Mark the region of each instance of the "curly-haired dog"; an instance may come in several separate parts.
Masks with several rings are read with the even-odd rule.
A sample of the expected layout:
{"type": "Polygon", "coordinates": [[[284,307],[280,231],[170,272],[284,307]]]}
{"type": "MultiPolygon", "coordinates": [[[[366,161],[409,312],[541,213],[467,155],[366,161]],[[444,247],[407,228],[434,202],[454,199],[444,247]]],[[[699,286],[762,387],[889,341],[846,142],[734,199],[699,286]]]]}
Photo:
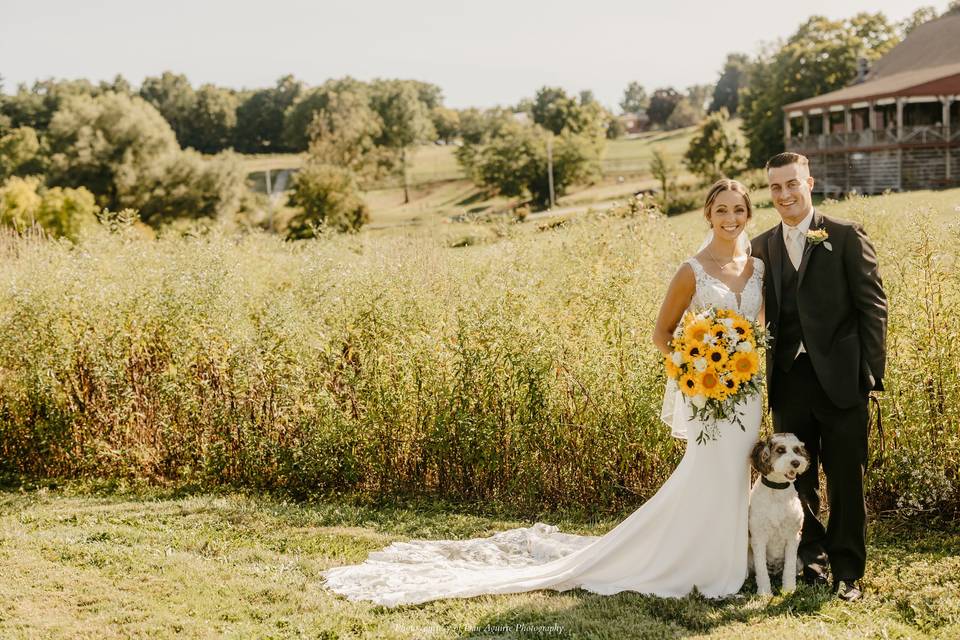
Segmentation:
{"type": "Polygon", "coordinates": [[[803,520],[803,509],[793,482],[809,465],[809,456],[803,444],[793,433],[776,433],[754,445],[751,455],[751,463],[761,475],[751,488],[749,510],[749,526],[750,546],[758,593],[769,596],[772,592],[769,575],[770,570],[776,571],[782,568],[782,592],[791,592],[796,588],[797,554],[803,520]]]}

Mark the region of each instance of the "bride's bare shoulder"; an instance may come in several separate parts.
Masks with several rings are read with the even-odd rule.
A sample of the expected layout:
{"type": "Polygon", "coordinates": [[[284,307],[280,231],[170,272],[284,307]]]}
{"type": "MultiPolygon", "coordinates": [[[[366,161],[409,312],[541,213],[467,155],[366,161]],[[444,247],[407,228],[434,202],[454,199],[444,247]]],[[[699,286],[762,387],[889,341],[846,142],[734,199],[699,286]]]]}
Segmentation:
{"type": "Polygon", "coordinates": [[[689,258],[680,264],[671,282],[670,287],[673,288],[687,289],[694,290],[696,283],[696,274],[689,258]]]}

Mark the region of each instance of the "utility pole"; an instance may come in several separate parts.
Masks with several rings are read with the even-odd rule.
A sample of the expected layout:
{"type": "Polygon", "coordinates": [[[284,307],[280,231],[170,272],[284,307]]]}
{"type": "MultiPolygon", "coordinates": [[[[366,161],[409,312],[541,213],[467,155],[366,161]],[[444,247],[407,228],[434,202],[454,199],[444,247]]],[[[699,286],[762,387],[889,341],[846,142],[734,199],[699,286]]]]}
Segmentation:
{"type": "Polygon", "coordinates": [[[274,210],[272,194],[271,175],[270,170],[268,167],[265,171],[265,183],[268,205],[268,228],[269,232],[273,232],[273,222],[274,210]]]}
{"type": "Polygon", "coordinates": [[[548,132],[546,145],[548,172],[549,206],[550,211],[554,208],[555,204],[554,183],[552,152],[552,133],[548,132]]]}

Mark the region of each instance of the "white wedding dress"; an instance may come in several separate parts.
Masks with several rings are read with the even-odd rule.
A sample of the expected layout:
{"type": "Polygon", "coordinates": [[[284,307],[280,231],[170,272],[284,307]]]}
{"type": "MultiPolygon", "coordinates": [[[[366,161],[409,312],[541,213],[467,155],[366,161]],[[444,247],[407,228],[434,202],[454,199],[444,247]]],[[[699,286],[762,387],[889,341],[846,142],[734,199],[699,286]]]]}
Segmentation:
{"type": "MultiPolygon", "coordinates": [[[[737,424],[720,422],[720,439],[699,445],[690,437],[680,465],[652,498],[602,537],[565,534],[546,523],[505,531],[489,537],[465,540],[419,540],[395,543],[370,555],[362,564],[338,567],[324,571],[325,587],[352,600],[368,600],[386,606],[420,603],[434,599],[550,589],[560,591],[577,588],[600,594],[613,594],[625,590],[668,597],[683,597],[695,588],[709,598],[738,593],[747,575],[748,531],[749,452],[757,439],[761,418],[761,400],[757,394],[738,407],[745,432],[737,424]]],[[[740,296],[706,272],[694,257],[688,261],[696,275],[696,290],[690,306],[693,310],[712,306],[736,309],[743,315],[755,320],[761,306],[763,263],[752,257],[754,270],[740,296]]],[[[678,437],[699,433],[699,422],[689,420],[693,412],[675,386],[668,387],[663,416],[678,437]]]]}

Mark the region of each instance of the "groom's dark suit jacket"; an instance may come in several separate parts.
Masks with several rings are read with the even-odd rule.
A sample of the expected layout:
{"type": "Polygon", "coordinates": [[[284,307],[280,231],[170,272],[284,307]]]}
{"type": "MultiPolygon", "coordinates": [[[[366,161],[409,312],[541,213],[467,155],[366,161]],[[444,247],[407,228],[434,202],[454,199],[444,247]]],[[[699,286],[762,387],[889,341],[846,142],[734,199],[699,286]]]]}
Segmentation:
{"type": "MultiPolygon", "coordinates": [[[[826,242],[819,244],[806,243],[801,263],[796,275],[796,307],[802,329],[803,343],[820,384],[834,405],[840,408],[848,408],[863,402],[869,390],[883,390],[882,379],[884,374],[887,303],[879,274],[875,250],[859,224],[824,216],[815,210],[809,230],[822,229],[829,233],[826,242]]],[[[784,261],[789,261],[783,238],[782,225],[778,224],[752,240],[752,253],[765,263],[765,315],[773,340],[766,357],[768,389],[772,389],[775,374],[776,342],[784,295],[788,295],[783,286],[784,261]]]]}

